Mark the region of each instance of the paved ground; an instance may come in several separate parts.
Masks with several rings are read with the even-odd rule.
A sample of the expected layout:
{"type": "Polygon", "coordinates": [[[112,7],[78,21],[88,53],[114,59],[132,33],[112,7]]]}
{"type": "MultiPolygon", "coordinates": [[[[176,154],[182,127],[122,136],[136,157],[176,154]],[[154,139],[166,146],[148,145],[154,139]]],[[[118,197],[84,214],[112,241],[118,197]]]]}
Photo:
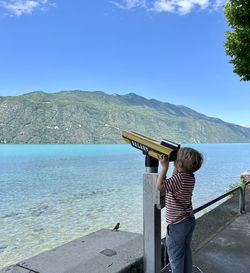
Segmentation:
{"type": "Polygon", "coordinates": [[[233,218],[227,222],[224,226],[217,230],[202,247],[197,250],[194,255],[194,264],[198,265],[201,270],[205,273],[250,273],[250,190],[248,189],[246,196],[246,212],[241,215],[233,215],[233,218]]]}
{"type": "Polygon", "coordinates": [[[217,233],[213,239],[211,240],[197,252],[194,256],[194,264],[197,264],[201,270],[205,273],[250,273],[250,214],[249,212],[238,217],[232,222],[225,227],[224,229],[217,233]]]}

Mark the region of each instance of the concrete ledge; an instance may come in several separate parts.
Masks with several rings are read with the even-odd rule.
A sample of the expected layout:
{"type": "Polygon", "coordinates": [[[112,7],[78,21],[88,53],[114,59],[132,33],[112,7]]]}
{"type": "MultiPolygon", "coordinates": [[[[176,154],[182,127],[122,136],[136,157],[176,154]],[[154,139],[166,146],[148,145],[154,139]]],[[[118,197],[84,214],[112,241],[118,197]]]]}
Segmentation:
{"type": "Polygon", "coordinates": [[[193,252],[196,252],[198,250],[212,238],[216,235],[215,234],[236,218],[239,214],[239,194],[237,193],[226,201],[208,212],[197,219],[196,220],[196,227],[193,235],[192,246],[193,252]]]}
{"type": "Polygon", "coordinates": [[[107,229],[103,229],[85,236],[54,249],[42,253],[38,255],[23,261],[15,265],[0,270],[0,273],[105,273],[142,272],[142,262],[138,262],[142,259],[143,253],[143,238],[141,234],[119,231],[112,231],[107,229]]]}
{"type": "MultiPolygon", "coordinates": [[[[220,231],[228,225],[233,221],[240,215],[239,210],[239,200],[240,196],[239,192],[234,194],[226,201],[205,214],[196,220],[196,227],[193,236],[192,244],[192,248],[194,253],[204,246],[208,241],[213,239],[219,231],[220,231]]],[[[246,191],[245,202],[246,210],[249,211],[250,205],[250,193],[249,186],[247,186],[246,191]]]]}

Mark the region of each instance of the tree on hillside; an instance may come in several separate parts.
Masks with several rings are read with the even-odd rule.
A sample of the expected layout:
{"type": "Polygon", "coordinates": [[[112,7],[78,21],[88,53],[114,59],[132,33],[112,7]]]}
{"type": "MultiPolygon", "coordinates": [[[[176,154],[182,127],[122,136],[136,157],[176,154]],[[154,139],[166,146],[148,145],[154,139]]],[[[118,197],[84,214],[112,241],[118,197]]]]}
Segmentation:
{"type": "Polygon", "coordinates": [[[232,63],[234,67],[234,72],[240,76],[243,81],[250,81],[250,0],[229,0],[225,7],[225,15],[228,21],[229,26],[231,27],[231,31],[226,31],[226,40],[225,44],[226,54],[231,57],[230,63],[232,63]]]}

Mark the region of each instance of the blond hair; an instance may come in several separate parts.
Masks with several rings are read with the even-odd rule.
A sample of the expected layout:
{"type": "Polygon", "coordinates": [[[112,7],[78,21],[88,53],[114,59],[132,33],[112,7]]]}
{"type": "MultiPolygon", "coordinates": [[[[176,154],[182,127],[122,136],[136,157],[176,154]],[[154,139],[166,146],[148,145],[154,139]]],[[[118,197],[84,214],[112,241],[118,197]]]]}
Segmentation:
{"type": "Polygon", "coordinates": [[[192,173],[198,170],[201,166],[203,162],[203,157],[201,153],[196,150],[192,148],[187,147],[183,147],[178,150],[178,151],[176,160],[182,163],[182,169],[183,169],[188,172],[192,172],[192,173]]]}

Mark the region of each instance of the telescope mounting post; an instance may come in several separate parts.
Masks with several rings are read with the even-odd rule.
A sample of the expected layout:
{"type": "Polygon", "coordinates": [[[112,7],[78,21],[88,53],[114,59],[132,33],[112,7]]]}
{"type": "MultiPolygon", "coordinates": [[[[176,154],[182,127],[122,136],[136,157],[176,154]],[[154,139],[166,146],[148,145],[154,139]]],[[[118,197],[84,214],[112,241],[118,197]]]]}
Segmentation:
{"type": "Polygon", "coordinates": [[[146,171],[143,176],[143,244],[144,254],[143,259],[144,269],[144,273],[161,273],[161,210],[159,206],[160,200],[160,192],[156,188],[156,182],[158,175],[158,171],[159,161],[156,159],[147,155],[145,157],[145,165],[146,171]]]}

